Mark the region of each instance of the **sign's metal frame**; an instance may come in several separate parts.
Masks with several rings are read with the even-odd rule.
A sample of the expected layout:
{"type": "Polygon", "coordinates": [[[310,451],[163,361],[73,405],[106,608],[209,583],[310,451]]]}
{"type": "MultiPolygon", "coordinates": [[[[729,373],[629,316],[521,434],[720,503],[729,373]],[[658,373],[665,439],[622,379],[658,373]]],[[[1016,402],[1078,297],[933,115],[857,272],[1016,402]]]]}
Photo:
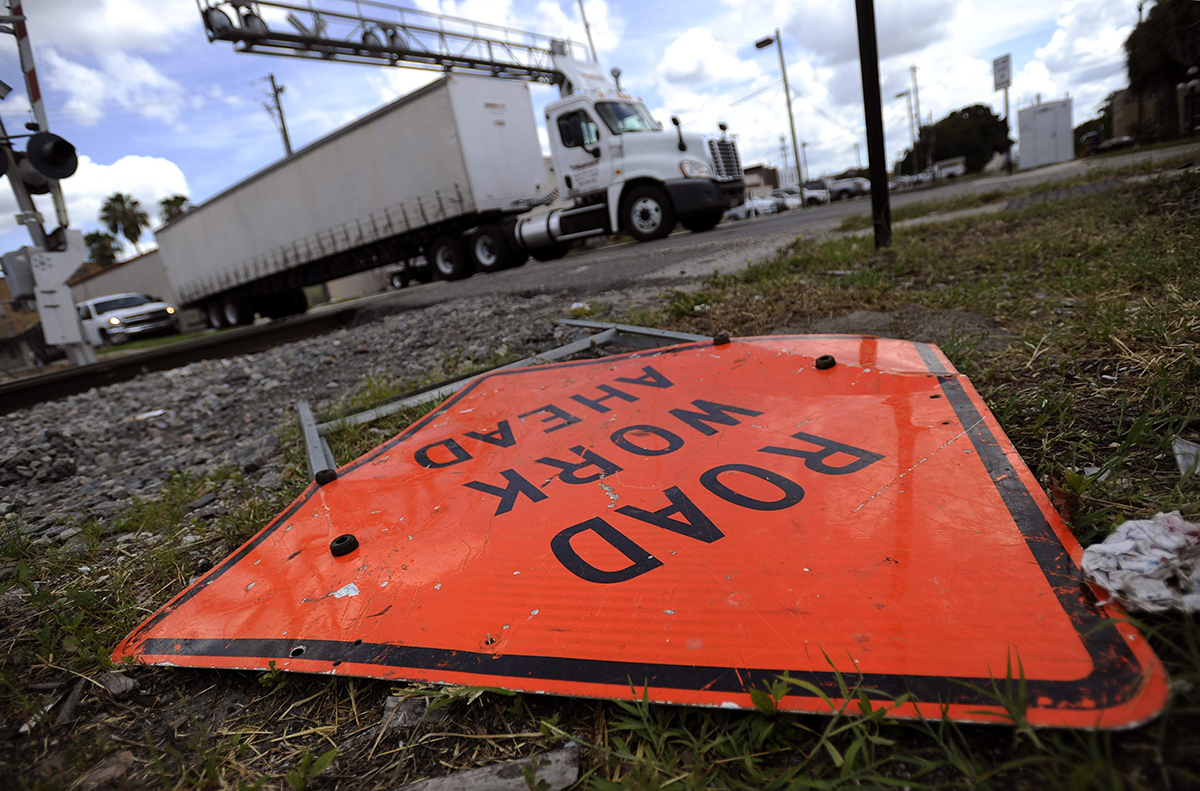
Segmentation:
{"type": "Polygon", "coordinates": [[[322,485],[337,479],[336,463],[324,436],[328,432],[344,426],[362,425],[404,410],[447,398],[482,376],[492,373],[563,360],[585,351],[611,345],[635,349],[645,349],[698,341],[711,341],[712,337],[645,327],[581,320],[560,320],[559,325],[597,332],[555,348],[485,371],[440,382],[400,396],[380,406],[317,424],[308,402],[298,402],[297,409],[306,451],[310,478],[322,485]]]}

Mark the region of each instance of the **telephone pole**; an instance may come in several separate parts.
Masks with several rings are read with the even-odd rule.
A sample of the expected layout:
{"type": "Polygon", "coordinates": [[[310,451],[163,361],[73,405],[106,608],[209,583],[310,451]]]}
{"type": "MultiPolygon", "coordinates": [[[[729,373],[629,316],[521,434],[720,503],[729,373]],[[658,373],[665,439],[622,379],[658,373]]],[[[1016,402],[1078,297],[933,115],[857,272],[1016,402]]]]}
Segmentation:
{"type": "Polygon", "coordinates": [[[920,110],[918,85],[917,78],[917,67],[915,64],[911,66],[913,90],[913,103],[915,107],[915,111],[917,135],[919,141],[922,124],[921,122],[922,118],[920,110]]]}
{"type": "Polygon", "coordinates": [[[270,94],[270,103],[264,102],[264,107],[267,111],[278,124],[282,137],[286,154],[289,158],[293,154],[280,97],[284,92],[285,86],[277,84],[273,74],[268,74],[271,87],[270,94]]]}

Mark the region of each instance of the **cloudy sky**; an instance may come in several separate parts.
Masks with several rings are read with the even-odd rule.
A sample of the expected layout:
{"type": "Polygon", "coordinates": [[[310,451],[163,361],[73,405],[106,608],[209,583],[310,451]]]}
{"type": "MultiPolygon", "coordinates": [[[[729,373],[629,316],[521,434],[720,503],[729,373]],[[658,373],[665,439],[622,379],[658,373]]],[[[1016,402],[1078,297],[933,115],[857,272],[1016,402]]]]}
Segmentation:
{"type": "MultiPolygon", "coordinates": [[[[51,127],[78,146],[81,162],[77,175],[63,183],[74,226],[93,230],[102,198],[116,190],[132,193],[150,210],[165,196],[182,192],[198,202],[282,156],[280,136],[261,104],[268,72],[287,87],[282,101],[295,148],[432,79],[428,72],[236,54],[229,43],[208,44],[194,0],[25,0],[25,10],[51,127]]],[[[640,97],[664,123],[674,113],[690,129],[713,129],[723,119],[738,136],[745,163],[781,164],[779,138],[788,128],[776,49],[755,50],[754,41],[781,28],[800,139],[806,141],[810,173],[835,172],[855,164],[855,142],[860,141],[865,165],[861,88],[853,1],[818,0],[584,0],[601,63],[623,69],[622,88],[640,97]]],[[[992,58],[1013,53],[1012,112],[1042,98],[1073,97],[1076,124],[1092,115],[1105,94],[1126,84],[1122,45],[1137,17],[1135,0],[875,0],[889,161],[909,145],[907,106],[893,95],[911,85],[911,66],[917,66],[921,114],[938,119],[957,108],[981,101],[1003,111],[1003,94],[992,92],[992,58]]],[[[394,0],[397,4],[584,41],[577,0],[394,0]]],[[[0,78],[16,89],[0,106],[7,129],[14,134],[30,117],[13,38],[0,35],[0,78]]],[[[14,224],[15,203],[7,186],[0,190],[0,251],[28,244],[27,234],[14,224]]],[[[536,108],[557,97],[555,88],[535,86],[536,108]]]]}

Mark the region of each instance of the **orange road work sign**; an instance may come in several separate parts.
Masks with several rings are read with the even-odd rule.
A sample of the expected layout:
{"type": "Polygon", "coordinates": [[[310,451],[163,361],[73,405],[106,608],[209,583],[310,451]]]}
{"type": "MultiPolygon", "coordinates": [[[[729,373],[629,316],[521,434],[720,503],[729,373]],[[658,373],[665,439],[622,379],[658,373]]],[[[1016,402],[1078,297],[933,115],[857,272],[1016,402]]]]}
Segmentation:
{"type": "MultiPolygon", "coordinates": [[[[950,716],[970,721],[1004,721],[992,680],[1024,674],[1031,722],[1044,725],[1122,727],[1142,722],[1161,710],[1168,692],[1163,668],[1141,635],[1099,602],[1079,573],[1080,548],[967,379],[932,345],[855,336],[739,338],[726,345],[695,343],[635,354],[494,373],[477,379],[403,433],[341,469],[335,482],[310,488],[260,533],[165,606],[118,645],[113,658],[196,667],[284,670],[505,688],[527,692],[630,699],[643,694],[665,703],[751,708],[750,690],[766,688],[785,673],[839,698],[839,676],[885,705],[907,694],[916,702],[894,708],[893,716],[950,716]]],[[[829,704],[797,684],[779,705],[784,709],[825,713],[829,704]]]]}

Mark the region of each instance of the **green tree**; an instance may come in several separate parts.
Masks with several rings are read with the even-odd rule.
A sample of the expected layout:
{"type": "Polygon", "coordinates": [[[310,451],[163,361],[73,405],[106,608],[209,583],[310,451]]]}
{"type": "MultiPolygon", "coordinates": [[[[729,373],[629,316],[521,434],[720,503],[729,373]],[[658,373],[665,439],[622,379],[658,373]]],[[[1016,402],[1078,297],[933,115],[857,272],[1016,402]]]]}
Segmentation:
{"type": "Polygon", "coordinates": [[[177,194],[163,199],[159,202],[160,210],[160,217],[164,224],[172,221],[186,214],[192,207],[187,196],[177,194]]]}
{"type": "Polygon", "coordinates": [[[1124,44],[1131,91],[1136,95],[1150,96],[1157,94],[1165,101],[1167,123],[1171,127],[1158,130],[1160,134],[1174,137],[1178,132],[1176,90],[1177,83],[1188,81],[1187,70],[1193,66],[1200,66],[1200,4],[1194,0],[1162,0],[1150,8],[1144,20],[1135,27],[1124,44]]]}
{"type": "MultiPolygon", "coordinates": [[[[1006,123],[986,105],[978,104],[955,111],[931,126],[923,126],[916,147],[917,162],[927,162],[926,152],[932,147],[934,162],[950,158],[965,157],[968,172],[980,172],[996,153],[1004,153],[1013,143],[1008,137],[1006,123]]],[[[906,155],[899,172],[914,173],[913,160],[914,152],[910,150],[906,155]]]]}
{"type": "Polygon", "coordinates": [[[87,261],[101,268],[106,268],[114,264],[120,251],[119,242],[112,234],[101,231],[93,231],[84,235],[83,239],[88,248],[87,261]]]}
{"type": "Polygon", "coordinates": [[[139,240],[143,230],[149,226],[149,218],[137,199],[130,195],[117,192],[107,198],[101,208],[99,220],[114,236],[120,234],[133,244],[140,255],[139,240]]]}

